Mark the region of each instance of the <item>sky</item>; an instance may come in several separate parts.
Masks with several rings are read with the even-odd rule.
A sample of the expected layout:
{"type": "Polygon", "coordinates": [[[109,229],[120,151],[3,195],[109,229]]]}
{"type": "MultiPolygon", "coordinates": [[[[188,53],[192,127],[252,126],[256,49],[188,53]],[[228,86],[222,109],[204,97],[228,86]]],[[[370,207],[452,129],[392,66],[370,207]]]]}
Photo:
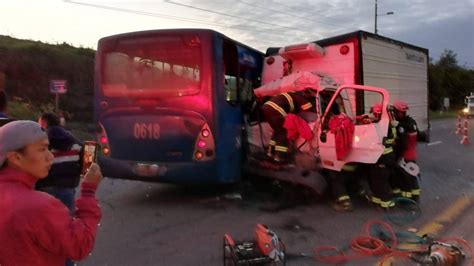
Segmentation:
{"type": "Polygon", "coordinates": [[[272,0],[99,0],[0,0],[0,34],[22,39],[37,40],[53,44],[66,42],[72,45],[96,49],[98,40],[103,37],[126,32],[156,29],[181,28],[209,28],[220,32],[234,39],[264,52],[267,47],[283,46],[323,39],[359,30],[374,32],[376,1],[378,10],[377,21],[378,34],[417,46],[429,49],[429,55],[436,61],[447,48],[457,54],[458,64],[474,70],[474,0],[325,0],[294,0],[290,1],[272,0]],[[392,15],[385,14],[392,11],[392,15]]]}

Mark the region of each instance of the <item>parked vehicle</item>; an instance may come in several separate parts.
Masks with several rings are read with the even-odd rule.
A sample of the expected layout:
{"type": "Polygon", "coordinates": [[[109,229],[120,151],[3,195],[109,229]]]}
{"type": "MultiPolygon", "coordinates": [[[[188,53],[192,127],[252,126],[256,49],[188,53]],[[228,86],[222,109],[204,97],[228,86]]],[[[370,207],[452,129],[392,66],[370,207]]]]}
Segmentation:
{"type": "Polygon", "coordinates": [[[473,116],[474,114],[474,92],[471,92],[469,96],[466,96],[465,101],[466,106],[463,110],[463,114],[464,113],[468,116],[473,116]]]}

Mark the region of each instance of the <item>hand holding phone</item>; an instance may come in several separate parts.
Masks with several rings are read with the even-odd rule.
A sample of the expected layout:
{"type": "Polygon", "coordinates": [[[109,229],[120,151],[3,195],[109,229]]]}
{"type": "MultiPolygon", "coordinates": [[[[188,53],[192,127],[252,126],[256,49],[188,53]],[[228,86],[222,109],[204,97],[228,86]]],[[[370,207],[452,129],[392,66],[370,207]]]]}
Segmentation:
{"type": "Polygon", "coordinates": [[[83,182],[91,183],[99,185],[98,184],[102,181],[103,177],[99,165],[95,163],[92,163],[90,167],[83,177],[83,182]]]}
{"type": "Polygon", "coordinates": [[[95,141],[85,141],[84,144],[83,154],[82,163],[82,170],[81,172],[83,176],[88,170],[92,164],[92,163],[96,163],[97,159],[98,145],[95,141]]]}

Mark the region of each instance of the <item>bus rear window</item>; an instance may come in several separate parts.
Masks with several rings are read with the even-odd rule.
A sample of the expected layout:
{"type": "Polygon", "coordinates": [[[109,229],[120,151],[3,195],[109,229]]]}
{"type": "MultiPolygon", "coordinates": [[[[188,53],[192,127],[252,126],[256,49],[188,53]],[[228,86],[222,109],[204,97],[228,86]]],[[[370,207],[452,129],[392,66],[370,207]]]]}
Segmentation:
{"type": "Polygon", "coordinates": [[[201,75],[201,48],[199,40],[195,37],[189,40],[185,39],[180,36],[154,36],[150,37],[118,40],[113,48],[103,52],[101,57],[102,63],[102,87],[104,95],[108,97],[135,97],[139,98],[180,96],[196,94],[200,91],[201,75]]]}

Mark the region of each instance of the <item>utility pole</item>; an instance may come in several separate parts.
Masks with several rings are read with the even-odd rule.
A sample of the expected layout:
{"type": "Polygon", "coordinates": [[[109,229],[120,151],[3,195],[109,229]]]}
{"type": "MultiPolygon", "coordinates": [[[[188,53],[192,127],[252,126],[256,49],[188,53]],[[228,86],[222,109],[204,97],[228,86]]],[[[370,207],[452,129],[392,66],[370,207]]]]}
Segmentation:
{"type": "Polygon", "coordinates": [[[375,24],[374,30],[374,34],[376,35],[378,34],[377,27],[377,4],[378,4],[377,0],[375,0],[375,22],[374,26],[375,24]]]}
{"type": "Polygon", "coordinates": [[[392,15],[395,13],[393,12],[392,11],[381,14],[378,14],[378,0],[375,0],[375,11],[374,16],[375,20],[374,27],[374,34],[377,35],[378,35],[377,20],[378,16],[383,15],[392,15]]]}

